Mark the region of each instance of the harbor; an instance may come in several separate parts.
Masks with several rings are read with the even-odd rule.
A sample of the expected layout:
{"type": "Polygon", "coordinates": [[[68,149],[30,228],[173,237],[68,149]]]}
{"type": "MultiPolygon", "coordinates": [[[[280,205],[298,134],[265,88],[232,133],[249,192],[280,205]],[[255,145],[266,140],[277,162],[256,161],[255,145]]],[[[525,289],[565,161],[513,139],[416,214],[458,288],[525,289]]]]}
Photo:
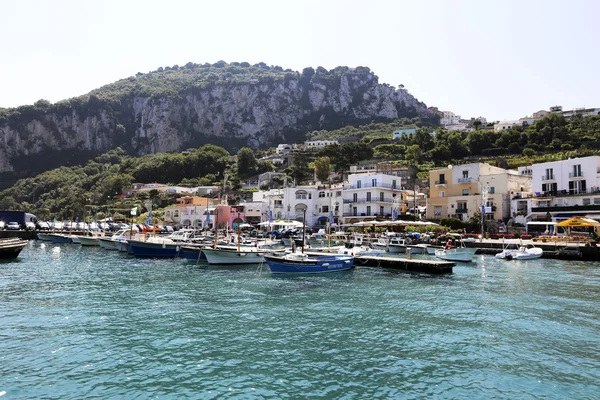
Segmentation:
{"type": "Polygon", "coordinates": [[[0,300],[4,337],[0,346],[5,356],[0,364],[1,388],[7,398],[64,398],[68,392],[80,397],[126,398],[137,397],[167,397],[176,392],[178,397],[201,398],[243,398],[308,397],[339,398],[356,393],[359,398],[418,398],[428,391],[445,398],[469,398],[473,393],[467,388],[474,382],[482,382],[478,394],[486,398],[519,398],[522,393],[536,393],[539,398],[594,398],[600,391],[598,371],[600,271],[596,263],[558,260],[504,261],[488,255],[476,255],[470,264],[457,263],[452,274],[416,274],[397,269],[356,266],[353,270],[328,274],[295,276],[270,274],[255,267],[207,266],[179,259],[134,258],[118,251],[30,240],[16,262],[0,262],[1,283],[0,300]]]}

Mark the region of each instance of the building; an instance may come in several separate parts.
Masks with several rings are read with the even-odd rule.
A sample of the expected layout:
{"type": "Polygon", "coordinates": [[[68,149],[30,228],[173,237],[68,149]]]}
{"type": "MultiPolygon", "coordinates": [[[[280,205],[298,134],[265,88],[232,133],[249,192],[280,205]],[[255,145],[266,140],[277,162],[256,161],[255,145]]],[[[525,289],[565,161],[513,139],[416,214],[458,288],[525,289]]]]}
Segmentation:
{"type": "Polygon", "coordinates": [[[448,125],[455,125],[460,123],[460,116],[450,111],[441,111],[441,113],[440,124],[445,127],[448,125]]]}
{"type": "Polygon", "coordinates": [[[524,175],[520,175],[516,170],[507,170],[482,163],[471,163],[430,171],[430,196],[427,202],[427,219],[440,219],[446,217],[454,217],[464,221],[471,218],[484,207],[485,219],[489,221],[507,220],[511,215],[511,192],[522,192],[527,190],[531,177],[524,175]]]}
{"type": "Polygon", "coordinates": [[[245,216],[245,222],[249,224],[256,225],[262,222],[263,215],[266,211],[265,204],[261,202],[245,202],[238,205],[243,207],[245,216]]]}
{"type": "Polygon", "coordinates": [[[400,139],[404,136],[416,135],[416,128],[403,128],[405,129],[401,129],[393,131],[392,138],[393,140],[400,139]]]}
{"type": "Polygon", "coordinates": [[[281,180],[281,184],[284,184],[286,179],[286,174],[284,173],[272,172],[266,172],[264,173],[259,175],[258,178],[258,186],[259,188],[273,184],[275,178],[281,180]]]}
{"type": "Polygon", "coordinates": [[[531,165],[533,197],[531,199],[531,212],[528,216],[528,221],[540,219],[546,220],[550,218],[557,220],[578,216],[584,216],[595,219],[600,219],[600,156],[585,157],[537,164],[531,165]]]}
{"type": "Polygon", "coordinates": [[[212,199],[196,196],[186,196],[177,199],[177,204],[169,206],[165,208],[165,222],[168,224],[194,227],[197,228],[204,227],[207,207],[208,208],[215,205],[218,201],[212,199]]]}
{"type": "Polygon", "coordinates": [[[522,122],[518,120],[507,120],[505,121],[501,121],[494,124],[494,131],[500,131],[509,129],[516,126],[522,126],[522,122]]]}
{"type": "Polygon", "coordinates": [[[304,144],[304,149],[306,150],[319,149],[329,145],[339,144],[340,143],[336,140],[318,140],[314,141],[306,141],[304,144]]]}
{"type": "Polygon", "coordinates": [[[310,186],[288,187],[253,193],[253,203],[259,202],[263,203],[263,220],[268,220],[271,213],[274,220],[281,219],[303,221],[306,214],[306,225],[310,227],[319,226],[323,226],[333,212],[334,223],[338,223],[341,219],[341,212],[343,204],[342,191],[342,185],[332,185],[331,187],[327,186],[310,186]]]}
{"type": "Polygon", "coordinates": [[[291,152],[295,147],[295,145],[285,144],[279,144],[276,149],[276,154],[287,154],[291,152]]]}
{"type": "Polygon", "coordinates": [[[398,215],[406,212],[406,190],[402,190],[399,177],[380,173],[369,173],[365,174],[351,174],[348,178],[348,183],[343,186],[343,219],[344,223],[354,223],[365,220],[386,219],[391,219],[395,209],[398,215]]]}
{"type": "Polygon", "coordinates": [[[411,166],[399,166],[393,162],[373,160],[368,160],[364,161],[361,161],[354,165],[350,165],[350,174],[371,173],[392,175],[400,178],[399,185],[403,187],[407,186],[412,177],[418,172],[416,168],[411,166]]]}

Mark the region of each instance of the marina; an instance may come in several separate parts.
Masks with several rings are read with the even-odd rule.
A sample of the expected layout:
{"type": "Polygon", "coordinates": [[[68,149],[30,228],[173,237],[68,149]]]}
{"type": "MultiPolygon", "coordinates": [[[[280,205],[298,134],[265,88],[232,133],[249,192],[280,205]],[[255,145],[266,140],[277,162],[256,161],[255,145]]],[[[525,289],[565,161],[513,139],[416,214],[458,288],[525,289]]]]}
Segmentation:
{"type": "Polygon", "coordinates": [[[30,240],[17,260],[0,263],[0,310],[5,338],[1,341],[0,388],[8,398],[48,398],[101,397],[105,398],[166,397],[215,398],[228,397],[253,398],[357,397],[380,398],[534,398],[594,398],[600,391],[600,326],[600,269],[597,262],[548,260],[504,261],[488,255],[475,255],[471,263],[456,263],[451,274],[433,275],[357,265],[353,270],[313,275],[275,275],[255,267],[202,265],[182,258],[166,259],[136,258],[119,251],[30,240]]]}

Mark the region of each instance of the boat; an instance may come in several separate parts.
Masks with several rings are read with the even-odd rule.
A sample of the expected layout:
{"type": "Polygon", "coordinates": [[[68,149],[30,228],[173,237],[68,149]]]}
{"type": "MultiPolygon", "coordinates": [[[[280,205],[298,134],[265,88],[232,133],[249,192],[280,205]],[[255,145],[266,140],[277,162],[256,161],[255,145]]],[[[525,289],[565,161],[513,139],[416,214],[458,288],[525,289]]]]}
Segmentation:
{"type": "Polygon", "coordinates": [[[532,244],[518,246],[517,250],[506,248],[501,252],[496,254],[495,257],[500,259],[511,260],[511,259],[520,260],[536,259],[541,258],[543,254],[543,249],[536,247],[532,244]]]}
{"type": "Polygon", "coordinates": [[[11,238],[9,239],[0,239],[0,259],[12,259],[17,258],[20,253],[24,247],[28,242],[28,240],[24,240],[17,238],[11,238]]]}
{"type": "Polygon", "coordinates": [[[53,243],[72,243],[72,239],[69,235],[57,233],[52,233],[54,234],[49,234],[48,236],[52,242],[53,243]]]}
{"type": "Polygon", "coordinates": [[[452,235],[445,248],[435,250],[435,256],[438,258],[449,261],[467,262],[471,262],[474,255],[477,249],[475,248],[467,248],[464,243],[462,239],[462,235],[452,235]],[[454,242],[459,245],[456,247],[451,247],[452,239],[454,239],[454,242]]]}
{"type": "Polygon", "coordinates": [[[407,248],[408,243],[407,243],[405,239],[397,237],[391,237],[388,243],[388,247],[387,251],[392,254],[405,253],[407,248]]]}
{"type": "Polygon", "coordinates": [[[350,255],[334,255],[310,256],[305,253],[295,252],[297,253],[288,253],[284,255],[265,255],[264,258],[272,273],[276,274],[285,273],[322,273],[349,270],[354,267],[354,257],[350,255]]]}
{"type": "Polygon", "coordinates": [[[216,248],[204,248],[202,251],[209,265],[230,265],[259,264],[264,262],[264,256],[267,252],[264,250],[258,249],[254,247],[242,247],[238,248],[234,246],[219,246],[216,248]]]}
{"type": "Polygon", "coordinates": [[[207,263],[207,259],[203,251],[204,247],[200,246],[190,245],[182,245],[180,251],[180,255],[189,261],[193,261],[197,263],[207,263]]]}
{"type": "Polygon", "coordinates": [[[428,244],[426,248],[427,254],[435,256],[435,251],[438,250],[445,248],[442,246],[440,246],[428,244]]]}
{"type": "Polygon", "coordinates": [[[44,233],[39,232],[37,233],[37,237],[39,240],[46,241],[51,241],[51,238],[49,233],[44,233]]]}
{"type": "Polygon", "coordinates": [[[79,240],[82,246],[99,246],[99,244],[98,240],[99,236],[89,236],[79,235],[79,240]]]}

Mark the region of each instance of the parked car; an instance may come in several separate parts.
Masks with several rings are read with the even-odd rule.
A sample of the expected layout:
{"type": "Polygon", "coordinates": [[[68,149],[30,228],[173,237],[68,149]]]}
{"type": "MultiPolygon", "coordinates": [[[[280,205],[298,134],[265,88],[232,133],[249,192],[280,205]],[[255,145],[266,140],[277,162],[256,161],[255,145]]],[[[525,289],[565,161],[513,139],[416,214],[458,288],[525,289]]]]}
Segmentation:
{"type": "Polygon", "coordinates": [[[36,228],[36,227],[35,223],[29,221],[25,223],[25,229],[28,230],[35,230],[36,228]]]}
{"type": "Polygon", "coordinates": [[[6,229],[11,230],[19,230],[21,228],[19,224],[20,223],[14,222],[9,222],[6,227],[6,229]]]}
{"type": "Polygon", "coordinates": [[[37,225],[37,229],[40,230],[49,230],[50,228],[50,226],[48,222],[40,221],[38,221],[37,225]]]}

